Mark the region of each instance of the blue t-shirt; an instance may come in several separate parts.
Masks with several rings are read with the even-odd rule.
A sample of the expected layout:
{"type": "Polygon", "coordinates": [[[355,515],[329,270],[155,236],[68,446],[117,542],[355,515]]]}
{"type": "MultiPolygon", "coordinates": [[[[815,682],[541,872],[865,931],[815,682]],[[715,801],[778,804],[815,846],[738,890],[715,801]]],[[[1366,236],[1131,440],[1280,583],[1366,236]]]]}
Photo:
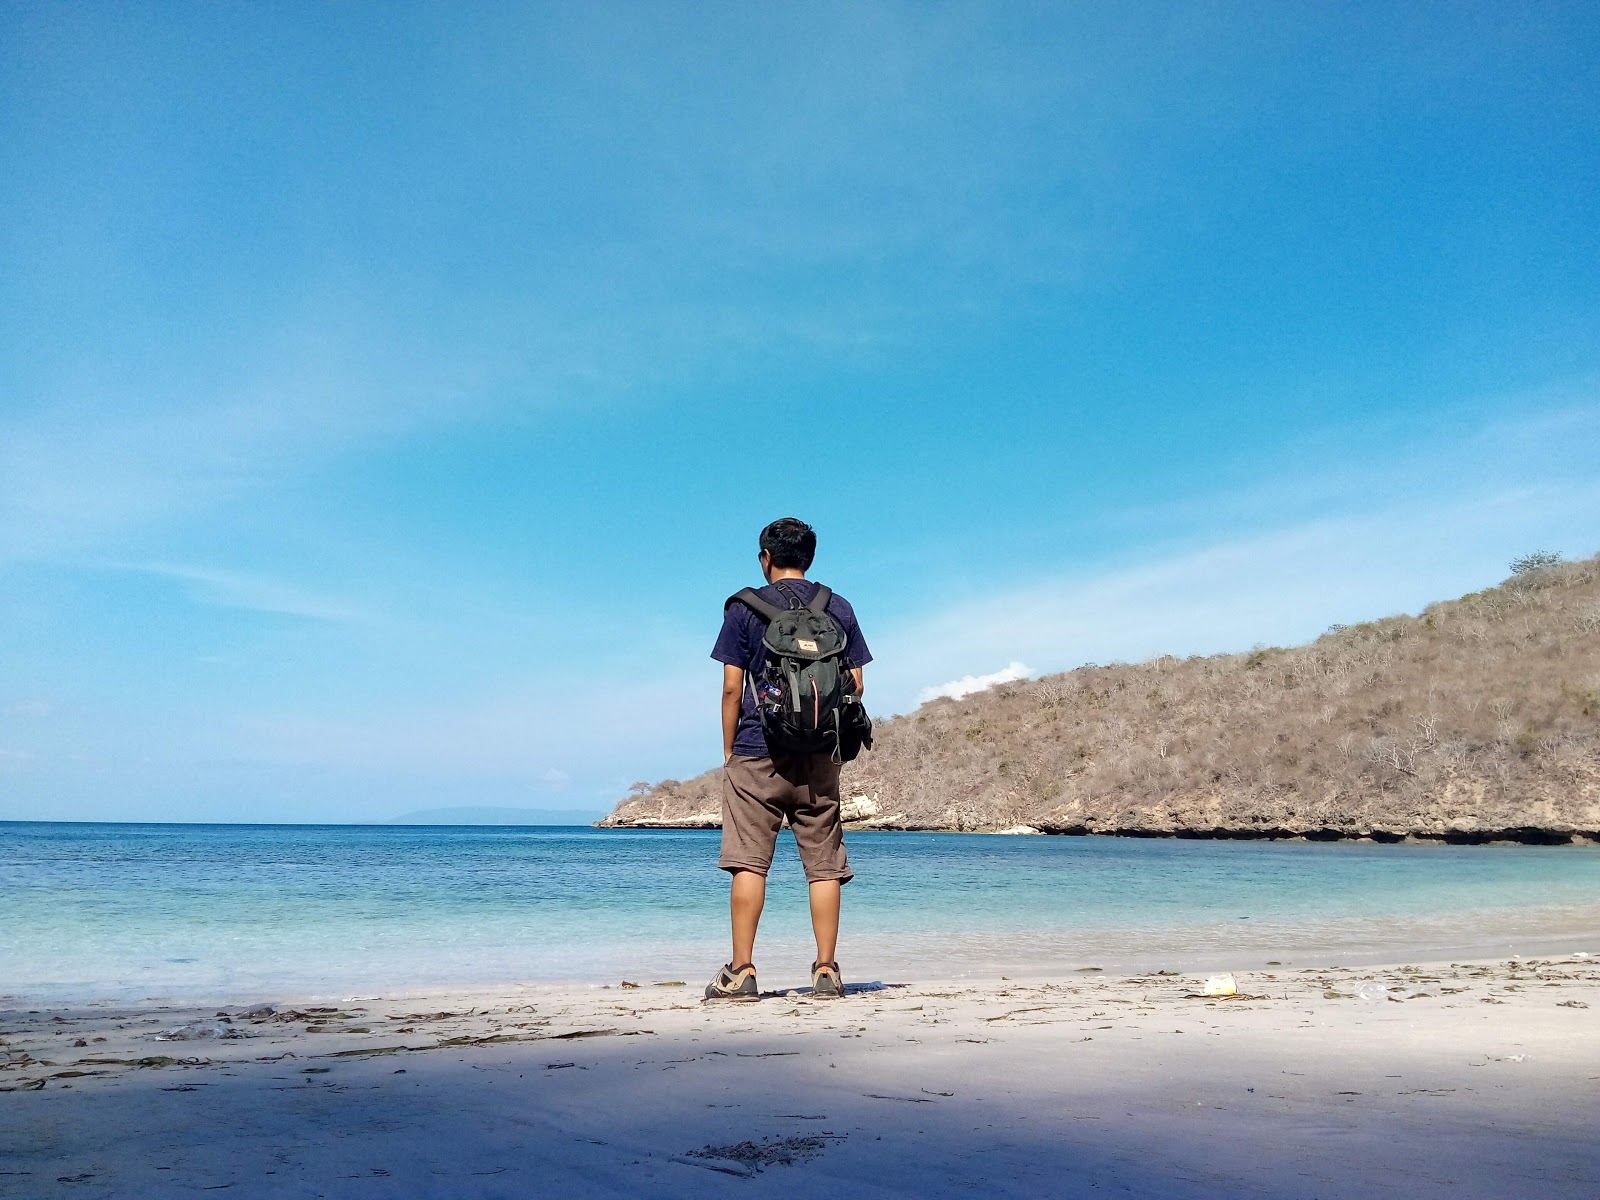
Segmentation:
{"type": "MultiPolygon", "coordinates": [[[[755,708],[750,682],[764,664],[766,652],[763,642],[766,621],[741,601],[727,606],[722,627],[711,654],[714,660],[744,669],[747,681],[741,699],[741,712],[732,750],[738,756],[767,757],[769,751],[755,708]]],[[[835,592],[826,606],[827,613],[839,626],[846,638],[844,657],[848,667],[862,667],[873,660],[849,602],[835,592]]],[[[819,585],[811,580],[786,579],[779,582],[803,603],[811,600],[819,585]]],[[[757,589],[762,598],[779,607],[790,607],[790,602],[776,584],[757,589]]]]}

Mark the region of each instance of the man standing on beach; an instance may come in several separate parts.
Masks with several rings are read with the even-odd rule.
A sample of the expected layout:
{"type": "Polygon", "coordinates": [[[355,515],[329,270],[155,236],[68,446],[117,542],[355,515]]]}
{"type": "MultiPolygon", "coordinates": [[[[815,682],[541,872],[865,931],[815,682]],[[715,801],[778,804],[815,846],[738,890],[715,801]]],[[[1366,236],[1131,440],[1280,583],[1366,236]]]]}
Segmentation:
{"type": "MultiPolygon", "coordinates": [[[[832,998],[844,994],[836,956],[841,887],[852,878],[843,842],[840,812],[840,762],[835,752],[797,753],[771,750],[759,719],[756,695],[768,653],[763,641],[768,622],[737,596],[725,606],[723,626],[710,657],[724,664],[721,708],[724,758],[720,867],[731,874],[730,905],[733,955],[705,991],[707,999],[754,999],[759,996],[753,950],[776,840],[785,816],[793,830],[808,883],[811,918],[817,946],[812,972],[813,995],[832,998]]],[[[768,525],[760,534],[758,558],[766,584],[754,594],[777,609],[797,609],[815,601],[821,586],[805,577],[815,555],[816,534],[797,518],[783,518],[768,525]]],[[[872,658],[849,603],[835,593],[817,604],[843,635],[845,683],[859,700],[863,687],[863,670],[872,658]]]]}

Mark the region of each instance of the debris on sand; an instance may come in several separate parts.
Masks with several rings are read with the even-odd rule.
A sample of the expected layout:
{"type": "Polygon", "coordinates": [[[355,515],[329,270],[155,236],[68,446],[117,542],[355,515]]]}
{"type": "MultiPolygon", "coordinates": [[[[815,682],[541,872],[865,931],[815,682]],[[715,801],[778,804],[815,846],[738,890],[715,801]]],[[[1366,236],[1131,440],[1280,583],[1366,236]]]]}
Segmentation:
{"type": "Polygon", "coordinates": [[[154,1036],[155,1041],[178,1041],[220,1039],[236,1039],[245,1036],[225,1020],[199,1020],[159,1031],[154,1036]]]}
{"type": "Polygon", "coordinates": [[[770,1138],[724,1146],[707,1145],[684,1156],[671,1156],[673,1161],[739,1175],[752,1175],[769,1165],[790,1165],[819,1154],[830,1140],[842,1140],[844,1135],[823,1134],[770,1138]]]}

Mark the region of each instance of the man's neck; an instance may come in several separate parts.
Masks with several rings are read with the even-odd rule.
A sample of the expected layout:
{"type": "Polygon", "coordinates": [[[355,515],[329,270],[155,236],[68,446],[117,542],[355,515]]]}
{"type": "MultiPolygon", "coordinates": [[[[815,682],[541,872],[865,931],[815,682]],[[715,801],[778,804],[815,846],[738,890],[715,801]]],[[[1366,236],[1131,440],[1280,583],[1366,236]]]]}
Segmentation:
{"type": "Polygon", "coordinates": [[[782,580],[799,580],[804,581],[806,577],[804,571],[791,568],[772,568],[768,578],[768,583],[772,584],[782,580]]]}

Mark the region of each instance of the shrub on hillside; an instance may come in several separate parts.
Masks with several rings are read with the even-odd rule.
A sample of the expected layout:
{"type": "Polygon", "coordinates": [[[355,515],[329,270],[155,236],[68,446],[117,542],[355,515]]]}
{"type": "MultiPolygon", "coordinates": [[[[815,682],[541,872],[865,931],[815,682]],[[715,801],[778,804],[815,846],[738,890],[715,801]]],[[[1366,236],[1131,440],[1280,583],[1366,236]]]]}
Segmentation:
{"type": "Polygon", "coordinates": [[[1513,576],[1526,576],[1559,565],[1563,560],[1559,553],[1546,550],[1536,550],[1512,560],[1510,566],[1513,576]]]}

